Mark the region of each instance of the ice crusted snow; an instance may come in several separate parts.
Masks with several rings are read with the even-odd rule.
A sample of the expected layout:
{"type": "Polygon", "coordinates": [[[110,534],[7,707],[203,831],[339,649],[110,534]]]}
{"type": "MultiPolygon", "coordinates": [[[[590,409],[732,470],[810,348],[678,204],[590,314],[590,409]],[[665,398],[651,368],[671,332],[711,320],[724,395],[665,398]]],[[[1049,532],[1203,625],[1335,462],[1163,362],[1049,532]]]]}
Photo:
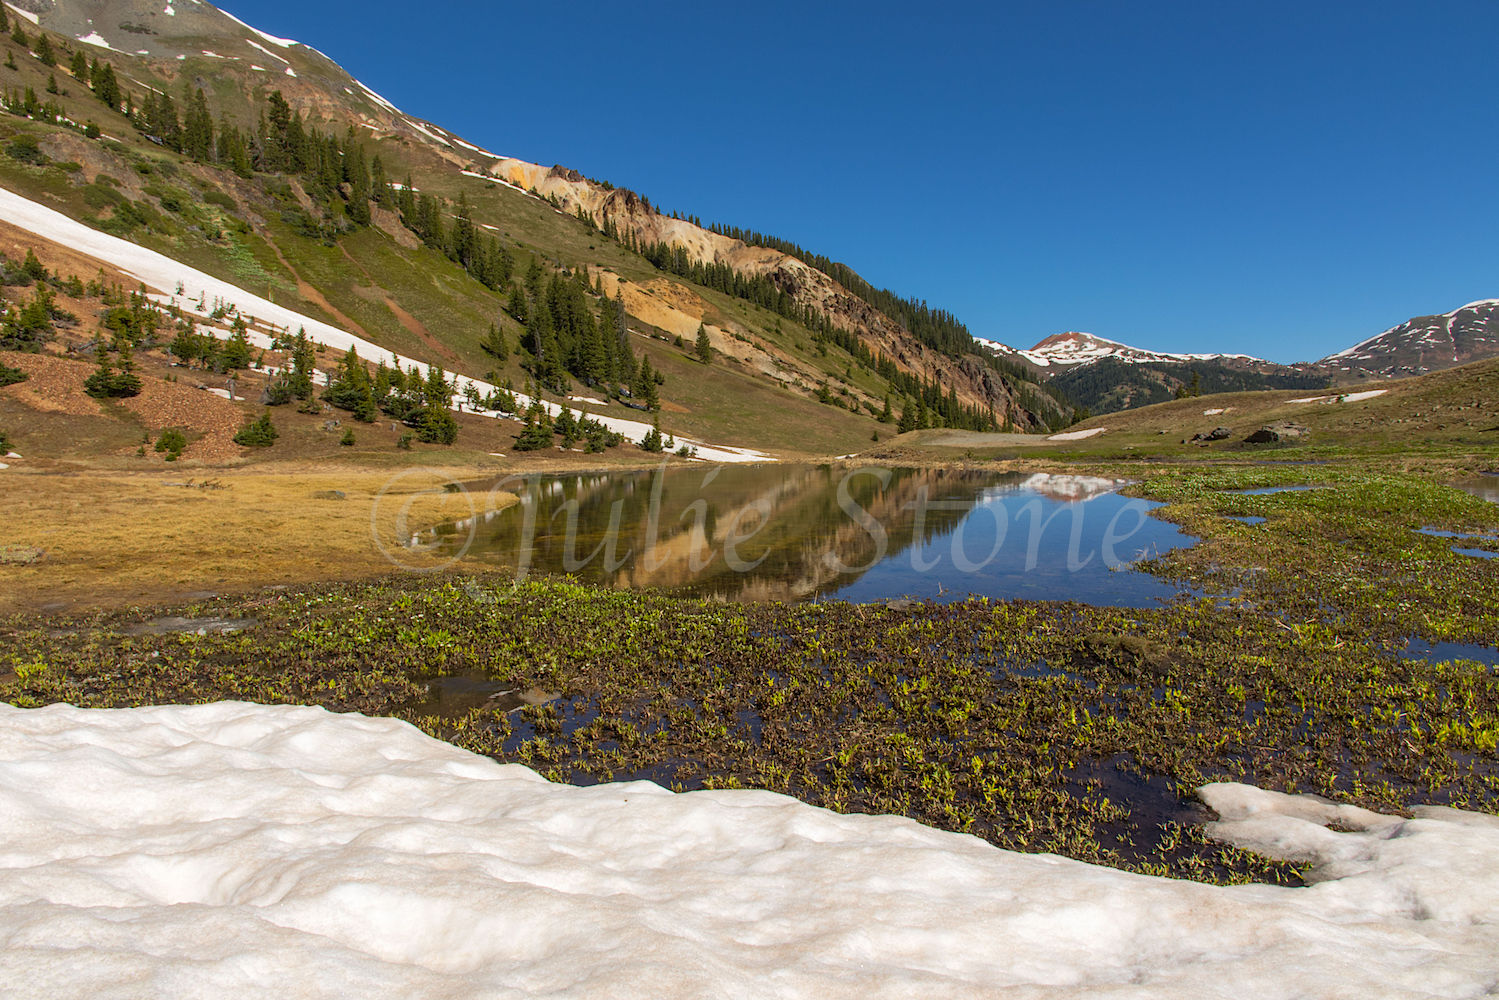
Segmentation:
{"type": "Polygon", "coordinates": [[[222,8],[218,8],[220,12],[236,23],[250,31],[266,41],[283,48],[301,44],[294,40],[275,37],[253,27],[222,8]]]}
{"type": "Polygon", "coordinates": [[[767,791],[673,793],[646,782],[580,788],[550,784],[520,765],[503,766],[429,738],[400,721],[328,714],[320,708],[222,704],[114,710],[0,708],[0,992],[17,997],[161,998],[414,997],[725,998],[1106,998],[1474,997],[1490,995],[1499,967],[1499,818],[1432,807],[1407,820],[1236,785],[1207,785],[1202,794],[1223,817],[1213,834],[1248,847],[1316,860],[1325,881],[1307,888],[1219,887],[1134,875],[1047,855],[1023,855],[897,817],[836,815],[767,791]]]}

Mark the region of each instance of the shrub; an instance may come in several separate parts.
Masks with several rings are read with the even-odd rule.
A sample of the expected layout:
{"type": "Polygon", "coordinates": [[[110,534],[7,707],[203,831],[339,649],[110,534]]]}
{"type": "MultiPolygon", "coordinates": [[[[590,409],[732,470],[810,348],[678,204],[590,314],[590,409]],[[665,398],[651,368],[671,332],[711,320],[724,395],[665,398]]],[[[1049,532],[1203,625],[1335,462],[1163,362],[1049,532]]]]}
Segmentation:
{"type": "Polygon", "coordinates": [[[409,431],[402,434],[397,443],[397,447],[402,450],[411,450],[414,435],[409,431]]]}
{"type": "Polygon", "coordinates": [[[156,443],[154,450],[158,453],[167,453],[167,461],[175,461],[179,458],[187,443],[184,435],[180,430],[172,428],[163,431],[156,443]]]}
{"type": "Polygon", "coordinates": [[[353,446],[356,442],[355,436],[351,427],[344,432],[340,440],[340,445],[347,447],[353,446]]]}
{"type": "Polygon", "coordinates": [[[203,199],[205,203],[218,206],[232,212],[238,211],[237,202],[230,196],[222,192],[215,190],[211,190],[204,194],[203,199]]]}
{"type": "Polygon", "coordinates": [[[270,447],[280,435],[271,421],[269,410],[266,410],[260,417],[243,427],[234,437],[234,443],[247,447],[270,447]]]}
{"type": "Polygon", "coordinates": [[[0,387],[18,383],[27,380],[30,376],[28,373],[17,368],[7,366],[3,360],[0,360],[0,387]]]}
{"type": "Polygon", "coordinates": [[[6,147],[6,154],[17,161],[38,165],[43,165],[51,161],[40,149],[36,139],[32,136],[23,134],[15,136],[6,147]]]}

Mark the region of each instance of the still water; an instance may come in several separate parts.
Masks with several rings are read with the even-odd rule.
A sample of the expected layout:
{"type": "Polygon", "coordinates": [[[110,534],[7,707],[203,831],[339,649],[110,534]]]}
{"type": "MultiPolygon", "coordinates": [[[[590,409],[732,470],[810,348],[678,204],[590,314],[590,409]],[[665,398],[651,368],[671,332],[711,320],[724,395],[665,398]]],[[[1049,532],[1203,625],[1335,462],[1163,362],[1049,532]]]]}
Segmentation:
{"type": "Polygon", "coordinates": [[[912,597],[949,601],[976,595],[992,598],[1067,599],[1100,605],[1147,607],[1176,594],[1176,589],[1130,567],[1133,562],[1196,541],[1147,513],[1158,505],[1120,495],[1121,482],[1090,477],[984,473],[959,470],[867,469],[766,465],[678,468],[550,477],[470,486],[473,493],[496,487],[522,495],[521,505],[445,525],[412,541],[421,548],[529,573],[570,574],[581,580],[615,588],[652,588],[734,601],[838,598],[861,602],[912,597]]]}

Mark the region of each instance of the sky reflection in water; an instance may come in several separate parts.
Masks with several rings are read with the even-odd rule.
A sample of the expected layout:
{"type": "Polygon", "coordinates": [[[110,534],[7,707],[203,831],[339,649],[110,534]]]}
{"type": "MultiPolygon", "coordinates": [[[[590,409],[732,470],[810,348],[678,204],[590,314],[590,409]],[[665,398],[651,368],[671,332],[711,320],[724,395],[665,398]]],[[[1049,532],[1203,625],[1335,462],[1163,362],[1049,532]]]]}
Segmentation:
{"type": "Polygon", "coordinates": [[[533,479],[524,506],[439,529],[439,541],[454,552],[471,537],[466,557],[519,570],[530,520],[529,573],[571,574],[584,581],[619,588],[649,587],[734,601],[836,598],[862,602],[909,597],[956,601],[968,597],[1075,600],[1100,605],[1147,607],[1178,590],[1130,567],[1137,559],[1196,542],[1173,525],[1147,516],[1155,504],[1118,494],[1119,482],[1089,477],[983,473],[960,470],[849,469],[820,466],[690,467],[533,479]]]}

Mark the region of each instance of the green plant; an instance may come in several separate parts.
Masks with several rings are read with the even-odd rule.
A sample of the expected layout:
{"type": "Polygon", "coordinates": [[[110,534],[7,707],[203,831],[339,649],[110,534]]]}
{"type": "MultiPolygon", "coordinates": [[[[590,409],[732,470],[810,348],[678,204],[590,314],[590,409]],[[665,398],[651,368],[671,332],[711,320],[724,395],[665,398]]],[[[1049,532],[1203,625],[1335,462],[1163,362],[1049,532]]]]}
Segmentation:
{"type": "Polygon", "coordinates": [[[0,359],[0,387],[20,383],[30,378],[30,374],[18,368],[7,366],[4,361],[0,359]]]}
{"type": "Polygon", "coordinates": [[[346,429],[340,440],[340,446],[350,447],[356,444],[356,440],[352,428],[346,429]]]}
{"type": "Polygon", "coordinates": [[[181,430],[174,428],[170,428],[162,432],[157,441],[154,450],[158,453],[166,453],[168,461],[177,461],[187,444],[186,439],[181,430]]]}
{"type": "Polygon", "coordinates": [[[411,450],[414,436],[409,430],[401,435],[396,444],[397,448],[403,450],[411,450]]]}
{"type": "Polygon", "coordinates": [[[260,417],[243,427],[234,437],[234,443],[247,447],[270,447],[280,435],[271,421],[269,410],[266,410],[260,417]]]}

